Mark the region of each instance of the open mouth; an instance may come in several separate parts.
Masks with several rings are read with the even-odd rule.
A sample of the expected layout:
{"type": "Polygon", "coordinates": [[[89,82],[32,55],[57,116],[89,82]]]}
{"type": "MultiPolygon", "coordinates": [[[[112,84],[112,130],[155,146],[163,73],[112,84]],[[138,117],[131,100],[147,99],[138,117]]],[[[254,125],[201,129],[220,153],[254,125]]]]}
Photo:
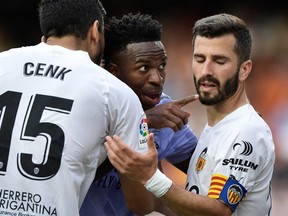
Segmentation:
{"type": "Polygon", "coordinates": [[[158,104],[160,101],[161,94],[147,93],[149,94],[144,94],[145,97],[147,101],[150,101],[148,102],[154,105],[158,104]]]}
{"type": "Polygon", "coordinates": [[[206,82],[202,82],[200,86],[201,86],[201,89],[205,91],[213,89],[218,86],[214,83],[212,82],[210,82],[204,81],[206,82]]]}

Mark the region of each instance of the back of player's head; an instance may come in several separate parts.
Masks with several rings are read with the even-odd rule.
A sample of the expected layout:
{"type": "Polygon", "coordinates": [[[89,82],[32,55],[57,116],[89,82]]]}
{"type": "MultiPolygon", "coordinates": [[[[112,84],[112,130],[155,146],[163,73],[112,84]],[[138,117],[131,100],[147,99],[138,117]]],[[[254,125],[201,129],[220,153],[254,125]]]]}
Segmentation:
{"type": "Polygon", "coordinates": [[[160,41],[162,32],[162,26],[157,20],[153,19],[151,15],[138,13],[136,14],[128,13],[130,14],[125,15],[120,19],[113,17],[106,23],[105,28],[105,42],[104,59],[105,63],[109,63],[111,58],[113,54],[118,53],[124,50],[128,44],[143,42],[160,41]]]}
{"type": "Polygon", "coordinates": [[[68,35],[72,35],[76,37],[84,39],[88,32],[89,28],[95,20],[98,20],[100,24],[98,29],[100,33],[103,28],[104,23],[104,19],[106,12],[102,4],[99,0],[41,0],[39,7],[39,14],[40,24],[41,30],[43,35],[47,38],[51,36],[60,37],[68,35]]]}
{"type": "Polygon", "coordinates": [[[239,18],[233,15],[229,14],[222,13],[200,19],[195,24],[193,28],[193,49],[194,47],[195,38],[198,36],[210,38],[213,38],[229,34],[233,34],[236,40],[235,53],[237,54],[240,64],[250,58],[252,46],[252,37],[250,31],[247,26],[245,22],[239,18]]]}

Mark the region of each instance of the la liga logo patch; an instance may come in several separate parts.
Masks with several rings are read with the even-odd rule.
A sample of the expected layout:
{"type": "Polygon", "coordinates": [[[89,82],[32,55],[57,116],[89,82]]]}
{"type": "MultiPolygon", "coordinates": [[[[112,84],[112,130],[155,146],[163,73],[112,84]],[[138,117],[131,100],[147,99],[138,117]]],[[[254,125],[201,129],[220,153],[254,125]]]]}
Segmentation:
{"type": "Polygon", "coordinates": [[[147,121],[146,115],[143,115],[140,121],[139,126],[139,143],[140,147],[146,147],[147,143],[147,137],[149,133],[147,121]]]}
{"type": "Polygon", "coordinates": [[[142,118],[139,126],[139,131],[141,136],[145,137],[147,136],[149,132],[148,129],[147,118],[145,117],[146,118],[142,118]]]}

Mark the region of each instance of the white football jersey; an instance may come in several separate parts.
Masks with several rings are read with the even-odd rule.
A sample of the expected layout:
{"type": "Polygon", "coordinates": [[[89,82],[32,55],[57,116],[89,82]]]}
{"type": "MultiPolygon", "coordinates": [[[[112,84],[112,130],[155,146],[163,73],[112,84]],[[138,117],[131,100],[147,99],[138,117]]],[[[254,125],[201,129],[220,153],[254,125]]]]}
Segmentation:
{"type": "Polygon", "coordinates": [[[104,145],[106,135],[118,134],[129,146],[138,151],[143,152],[147,151],[146,137],[148,130],[145,114],[137,96],[129,87],[107,71],[93,63],[85,51],[74,51],[58,46],[53,46],[43,43],[33,46],[14,49],[0,53],[0,215],[42,215],[75,216],[79,214],[79,209],[93,179],[97,168],[107,157],[104,145]]]}
{"type": "Polygon", "coordinates": [[[224,118],[213,127],[207,125],[201,135],[190,163],[187,175],[187,179],[186,190],[213,198],[220,199],[230,207],[234,212],[234,216],[266,216],[270,215],[271,207],[271,181],[275,160],[274,145],[271,132],[268,126],[251,105],[247,104],[239,108],[224,118]]]}

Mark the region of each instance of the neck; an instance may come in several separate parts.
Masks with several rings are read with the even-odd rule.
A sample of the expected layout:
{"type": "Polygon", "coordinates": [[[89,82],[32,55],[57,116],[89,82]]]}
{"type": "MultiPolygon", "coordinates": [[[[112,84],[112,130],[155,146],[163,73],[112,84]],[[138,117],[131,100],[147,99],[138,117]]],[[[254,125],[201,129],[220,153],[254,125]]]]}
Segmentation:
{"type": "Polygon", "coordinates": [[[209,126],[213,126],[217,124],[219,122],[225,117],[240,107],[244,105],[249,103],[249,101],[246,95],[246,92],[243,90],[241,94],[237,94],[237,93],[233,96],[217,104],[209,106],[205,106],[207,115],[208,123],[209,126]]]}
{"type": "Polygon", "coordinates": [[[85,47],[85,43],[84,41],[73,36],[65,36],[60,38],[58,37],[52,37],[54,36],[50,37],[45,41],[46,44],[51,45],[58,45],[64,47],[68,49],[75,50],[86,50],[85,47]]]}

